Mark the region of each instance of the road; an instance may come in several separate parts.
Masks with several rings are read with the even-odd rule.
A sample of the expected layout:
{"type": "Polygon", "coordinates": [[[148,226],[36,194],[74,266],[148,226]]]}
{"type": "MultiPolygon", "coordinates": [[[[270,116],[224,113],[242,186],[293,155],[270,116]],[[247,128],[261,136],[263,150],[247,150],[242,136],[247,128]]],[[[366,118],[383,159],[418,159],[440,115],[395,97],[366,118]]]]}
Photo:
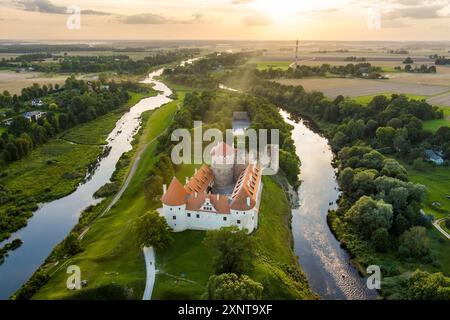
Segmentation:
{"type": "Polygon", "coordinates": [[[142,300],[150,300],[151,298],[152,293],[155,280],[156,269],[155,266],[155,256],[153,247],[143,247],[143,252],[145,260],[146,270],[146,284],[145,289],[142,300]]]}

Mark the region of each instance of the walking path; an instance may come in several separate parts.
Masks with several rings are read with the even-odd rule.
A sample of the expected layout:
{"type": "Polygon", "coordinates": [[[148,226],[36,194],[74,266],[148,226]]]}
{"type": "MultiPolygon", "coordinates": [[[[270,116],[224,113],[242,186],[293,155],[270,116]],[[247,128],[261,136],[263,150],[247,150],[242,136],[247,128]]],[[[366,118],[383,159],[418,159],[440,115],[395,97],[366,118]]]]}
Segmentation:
{"type": "Polygon", "coordinates": [[[155,280],[156,269],[155,266],[155,256],[153,247],[143,247],[143,252],[145,260],[146,270],[146,284],[145,289],[142,300],[150,300],[151,298],[152,293],[155,280]]]}
{"type": "Polygon", "coordinates": [[[433,226],[439,231],[448,239],[450,240],[450,234],[445,231],[440,225],[441,222],[445,220],[446,220],[446,218],[443,218],[433,221],[433,226]]]}

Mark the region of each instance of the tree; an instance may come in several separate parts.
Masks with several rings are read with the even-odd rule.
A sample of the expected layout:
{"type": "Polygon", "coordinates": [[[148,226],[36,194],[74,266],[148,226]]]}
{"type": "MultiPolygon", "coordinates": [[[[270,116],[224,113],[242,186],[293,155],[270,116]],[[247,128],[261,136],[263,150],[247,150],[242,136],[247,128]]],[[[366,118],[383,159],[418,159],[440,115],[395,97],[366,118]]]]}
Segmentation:
{"type": "Polygon", "coordinates": [[[415,226],[404,232],[400,238],[399,254],[403,257],[408,258],[422,258],[428,255],[430,251],[425,227],[415,226]]]}
{"type": "Polygon", "coordinates": [[[217,230],[208,231],[205,239],[205,243],[213,248],[214,252],[217,253],[214,259],[215,270],[216,274],[227,273],[235,273],[239,275],[250,269],[252,265],[252,259],[254,255],[254,243],[253,238],[248,235],[246,230],[240,230],[236,227],[225,227],[217,230]]]}
{"type": "Polygon", "coordinates": [[[414,63],[413,59],[411,57],[407,57],[403,62],[403,64],[410,64],[414,63]]]}
{"type": "Polygon", "coordinates": [[[362,238],[366,239],[370,239],[372,235],[377,229],[382,228],[389,229],[392,223],[393,213],[391,204],[387,204],[382,200],[375,200],[368,196],[362,196],[347,212],[345,215],[345,219],[351,223],[356,229],[362,238]]]}
{"type": "Polygon", "coordinates": [[[166,248],[172,240],[171,231],[164,217],[159,216],[159,214],[155,211],[149,211],[142,216],[138,218],[134,224],[133,228],[133,232],[136,238],[137,245],[146,247],[153,246],[157,250],[162,250],[166,248]]]}
{"type": "Polygon", "coordinates": [[[376,131],[376,135],[378,143],[381,147],[389,147],[393,145],[393,140],[395,136],[395,129],[391,127],[379,127],[376,131]]]}
{"type": "Polygon", "coordinates": [[[416,270],[409,279],[408,284],[408,298],[412,300],[450,300],[450,278],[444,276],[441,272],[432,274],[425,271],[416,270]]]}
{"type": "Polygon", "coordinates": [[[263,288],[262,284],[253,280],[246,275],[239,276],[233,273],[227,273],[223,274],[210,276],[207,286],[207,300],[258,300],[262,298],[263,288]]]}
{"type": "Polygon", "coordinates": [[[379,228],[372,234],[371,239],[373,245],[376,249],[377,250],[381,252],[386,252],[390,245],[390,242],[388,230],[385,228],[379,228]]]}

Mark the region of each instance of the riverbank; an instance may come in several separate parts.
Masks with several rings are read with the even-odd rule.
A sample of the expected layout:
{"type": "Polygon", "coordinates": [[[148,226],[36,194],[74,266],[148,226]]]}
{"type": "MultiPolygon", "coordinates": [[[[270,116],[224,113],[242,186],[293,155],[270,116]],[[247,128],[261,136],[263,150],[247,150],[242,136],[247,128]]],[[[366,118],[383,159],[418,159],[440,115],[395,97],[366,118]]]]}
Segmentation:
{"type": "MultiPolygon", "coordinates": [[[[108,151],[103,148],[106,143],[106,138],[120,118],[135,104],[141,99],[156,95],[156,91],[149,89],[147,93],[130,92],[130,99],[124,106],[94,120],[77,126],[63,132],[57,137],[37,148],[27,157],[7,165],[2,171],[0,177],[0,182],[11,195],[11,199],[0,204],[0,212],[14,212],[23,218],[17,220],[16,225],[8,228],[10,233],[18,230],[27,224],[27,219],[31,217],[37,208],[39,203],[49,202],[63,197],[72,193],[85,178],[87,172],[93,169],[101,154],[108,151]]],[[[7,233],[0,235],[4,238],[8,238],[10,234],[7,233]]]]}
{"type": "MultiPolygon", "coordinates": [[[[95,299],[101,299],[101,294],[113,294],[110,299],[118,298],[141,299],[145,281],[145,267],[141,250],[134,243],[130,228],[133,220],[152,207],[145,198],[143,185],[146,177],[157,160],[155,150],[157,143],[156,139],[167,127],[177,109],[178,99],[154,111],[147,112],[143,130],[138,142],[134,147],[132,152],[135,156],[138,149],[147,147],[141,156],[137,170],[119,201],[103,216],[91,223],[89,230],[80,242],[83,251],[66,259],[57,261],[49,261],[40,268],[49,277],[48,282],[33,295],[32,299],[61,299],[84,298],[77,293],[66,288],[66,282],[67,276],[65,268],[70,264],[75,264],[80,267],[83,279],[88,280],[89,286],[85,293],[95,299]]],[[[73,229],[79,231],[107,206],[112,197],[93,208],[87,217],[84,213],[79,224],[73,229]]],[[[131,165],[136,159],[133,155],[123,170],[128,171],[131,165]]],[[[122,179],[126,178],[126,173],[121,173],[122,179]]]]}

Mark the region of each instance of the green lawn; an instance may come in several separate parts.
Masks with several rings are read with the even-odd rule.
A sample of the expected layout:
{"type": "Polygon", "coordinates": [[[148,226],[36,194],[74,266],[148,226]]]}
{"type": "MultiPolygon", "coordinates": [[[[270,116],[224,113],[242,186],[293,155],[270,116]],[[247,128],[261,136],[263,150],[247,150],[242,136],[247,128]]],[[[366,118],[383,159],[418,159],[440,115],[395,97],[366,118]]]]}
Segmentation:
{"type": "Polygon", "coordinates": [[[293,62],[294,61],[260,61],[256,60],[254,61],[249,62],[252,63],[256,63],[258,71],[259,70],[263,70],[271,68],[276,69],[278,69],[287,70],[289,67],[293,62]]]}
{"type": "MultiPolygon", "coordinates": [[[[369,104],[374,97],[376,96],[383,95],[389,98],[390,98],[393,93],[381,93],[379,94],[363,96],[352,97],[352,99],[356,101],[358,103],[365,105],[369,104]]],[[[411,94],[403,94],[410,99],[421,100],[429,98],[427,96],[411,94]]]]}
{"type": "MultiPolygon", "coordinates": [[[[142,155],[137,171],[123,195],[108,213],[94,222],[82,242],[84,251],[64,263],[76,264],[81,268],[82,278],[88,280],[90,289],[113,283],[127,287],[135,299],[141,299],[145,283],[145,267],[142,252],[134,243],[131,228],[133,221],[151,208],[145,198],[143,191],[144,180],[156,161],[155,153],[156,141],[153,141],[142,155]]],[[[168,126],[177,107],[178,100],[168,104],[152,112],[146,123],[139,147],[158,136],[168,126]]],[[[64,266],[54,274],[46,285],[39,290],[33,299],[58,299],[68,297],[74,292],[67,290],[65,284],[67,277],[64,266]]]]}
{"type": "Polygon", "coordinates": [[[437,219],[450,214],[450,199],[446,198],[450,195],[450,170],[448,167],[440,166],[433,166],[430,164],[426,166],[423,170],[416,170],[409,166],[406,166],[410,180],[413,182],[422,184],[426,186],[428,193],[423,208],[428,213],[433,214],[437,219]]]}
{"type": "Polygon", "coordinates": [[[442,119],[425,121],[423,124],[423,128],[432,132],[436,132],[440,127],[445,126],[450,126],[450,107],[441,107],[441,108],[444,112],[444,118],[442,119]]]}

